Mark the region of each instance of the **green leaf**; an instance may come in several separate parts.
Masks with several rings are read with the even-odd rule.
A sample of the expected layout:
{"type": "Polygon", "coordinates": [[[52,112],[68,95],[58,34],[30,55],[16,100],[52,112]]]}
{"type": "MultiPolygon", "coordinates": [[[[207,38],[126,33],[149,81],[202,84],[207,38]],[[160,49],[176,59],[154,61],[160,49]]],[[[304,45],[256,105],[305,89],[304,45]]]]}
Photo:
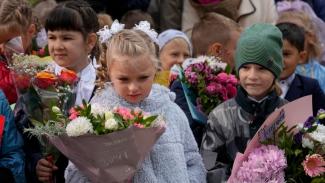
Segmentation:
{"type": "Polygon", "coordinates": [[[316,130],[318,126],[316,125],[315,125],[311,127],[307,130],[306,131],[307,133],[311,133],[316,130]]]}
{"type": "Polygon", "coordinates": [[[33,119],[29,119],[34,126],[37,127],[43,126],[46,124],[44,123],[33,119]]]}

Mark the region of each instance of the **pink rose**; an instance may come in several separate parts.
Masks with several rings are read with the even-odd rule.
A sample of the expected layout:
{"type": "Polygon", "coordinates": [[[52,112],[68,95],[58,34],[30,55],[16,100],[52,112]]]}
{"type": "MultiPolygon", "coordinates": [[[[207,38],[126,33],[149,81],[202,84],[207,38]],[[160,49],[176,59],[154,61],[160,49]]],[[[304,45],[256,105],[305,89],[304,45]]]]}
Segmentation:
{"type": "Polygon", "coordinates": [[[228,83],[230,83],[234,85],[237,85],[238,81],[236,77],[233,75],[229,75],[228,79],[228,83]]]}
{"type": "Polygon", "coordinates": [[[226,83],[228,79],[228,74],[224,72],[222,72],[217,75],[217,80],[221,83],[226,83]]]}
{"type": "Polygon", "coordinates": [[[213,82],[211,82],[211,84],[210,82],[206,88],[207,93],[210,95],[215,95],[220,91],[222,87],[219,83],[213,82]]]}

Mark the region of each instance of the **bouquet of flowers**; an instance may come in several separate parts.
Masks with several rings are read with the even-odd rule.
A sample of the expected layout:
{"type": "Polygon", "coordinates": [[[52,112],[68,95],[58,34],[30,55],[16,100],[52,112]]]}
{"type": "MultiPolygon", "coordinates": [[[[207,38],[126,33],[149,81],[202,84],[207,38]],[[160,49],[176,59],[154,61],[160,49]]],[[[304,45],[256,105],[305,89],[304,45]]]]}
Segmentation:
{"type": "Polygon", "coordinates": [[[182,82],[183,89],[193,117],[198,116],[198,121],[205,121],[206,117],[216,106],[222,102],[227,100],[235,96],[237,92],[236,86],[237,84],[237,80],[235,76],[231,74],[226,73],[226,64],[222,62],[215,57],[202,56],[183,64],[183,73],[180,77],[182,82]]]}
{"type": "Polygon", "coordinates": [[[237,155],[233,168],[232,175],[228,182],[290,182],[294,183],[299,182],[324,182],[325,164],[325,126],[320,124],[319,120],[325,118],[325,110],[320,110],[316,117],[310,116],[305,123],[287,122],[286,120],[290,119],[290,113],[284,109],[282,109],[274,120],[264,123],[257,134],[248,145],[244,155],[237,155]]]}
{"type": "Polygon", "coordinates": [[[101,106],[97,104],[88,104],[83,101],[83,105],[72,108],[69,116],[64,115],[61,109],[53,106],[52,110],[56,115],[56,119],[48,123],[44,126],[40,126],[29,131],[40,137],[47,136],[52,144],[64,154],[71,161],[93,182],[104,182],[109,179],[112,182],[124,182],[131,179],[141,162],[150,151],[153,146],[165,129],[165,123],[161,116],[153,115],[145,112],[138,108],[132,109],[121,107],[116,107],[111,110],[105,109],[101,106]]]}
{"type": "Polygon", "coordinates": [[[34,55],[14,54],[11,62],[10,67],[12,71],[11,73],[13,77],[17,90],[18,94],[24,94],[30,86],[31,82],[31,79],[39,72],[47,68],[47,67],[50,63],[50,61],[41,59],[40,57],[34,55]]]}

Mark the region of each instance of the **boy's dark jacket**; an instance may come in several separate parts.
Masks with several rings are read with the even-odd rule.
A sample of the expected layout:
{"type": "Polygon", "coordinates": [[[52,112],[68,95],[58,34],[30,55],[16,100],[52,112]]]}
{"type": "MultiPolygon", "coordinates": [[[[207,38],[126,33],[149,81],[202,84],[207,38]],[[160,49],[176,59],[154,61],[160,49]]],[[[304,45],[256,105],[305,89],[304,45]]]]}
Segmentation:
{"type": "Polygon", "coordinates": [[[285,97],[286,100],[291,101],[295,100],[302,97],[309,95],[312,95],[313,109],[313,114],[316,115],[318,110],[321,109],[325,109],[325,95],[320,87],[320,86],[317,80],[310,78],[297,74],[296,74],[294,79],[291,84],[285,97]]]}

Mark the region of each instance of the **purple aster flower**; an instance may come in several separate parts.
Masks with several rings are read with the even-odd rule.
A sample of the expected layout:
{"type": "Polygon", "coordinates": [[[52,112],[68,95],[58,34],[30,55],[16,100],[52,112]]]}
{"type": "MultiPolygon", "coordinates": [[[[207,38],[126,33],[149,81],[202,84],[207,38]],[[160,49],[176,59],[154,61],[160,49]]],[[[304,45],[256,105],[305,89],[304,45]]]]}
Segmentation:
{"type": "Polygon", "coordinates": [[[312,116],[310,116],[304,123],[304,128],[310,128],[312,125],[314,121],[314,117],[312,116]]]}
{"type": "Polygon", "coordinates": [[[294,135],[294,140],[296,144],[301,144],[302,143],[302,139],[303,133],[302,132],[298,132],[298,133],[294,135]]]}

